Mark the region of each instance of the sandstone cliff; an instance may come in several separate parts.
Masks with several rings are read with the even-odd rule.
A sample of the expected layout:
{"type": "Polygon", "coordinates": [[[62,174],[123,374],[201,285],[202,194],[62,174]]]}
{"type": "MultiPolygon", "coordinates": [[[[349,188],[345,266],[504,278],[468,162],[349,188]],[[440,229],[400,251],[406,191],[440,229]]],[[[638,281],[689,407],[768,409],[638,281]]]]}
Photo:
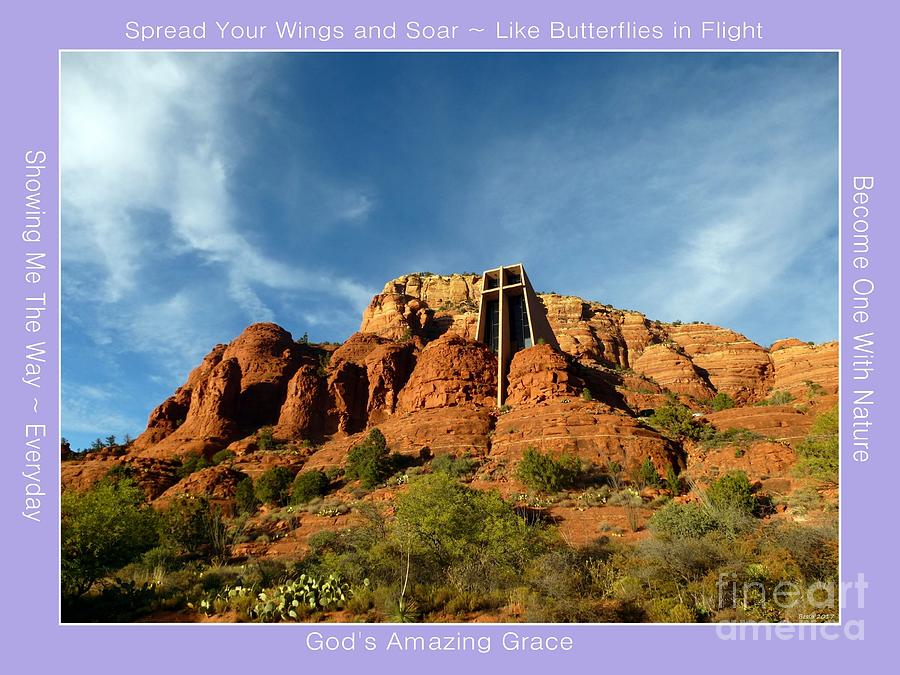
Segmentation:
{"type": "Polygon", "coordinates": [[[359,331],[337,347],[296,342],[288,331],[272,323],[253,324],[227,345],[216,345],[174,393],[150,413],[146,430],[120,455],[63,463],[63,485],[79,490],[102,477],[112,466],[128,466],[152,498],[167,499],[181,491],[208,493],[218,499],[230,495],[241,473],[256,475],[273,463],[299,468],[343,466],[348,449],[377,424],[394,452],[420,458],[443,453],[468,454],[483,461],[488,479],[506,493],[518,489],[513,469],[527,447],[576,455],[589,464],[634,467],[648,457],[660,472],[710,468],[710,453],[666,437],[649,427],[642,415],[675,396],[719,430],[744,428],[761,440],[748,451],[716,448],[716,468],[734,464],[766,476],[785,472],[794,459],[791,447],[808,432],[814,413],[837,398],[837,343],[812,345],[793,339],[780,341],[768,349],[731,330],[706,324],[674,325],[651,320],[643,315],[570,296],[544,294],[539,297],[561,349],[541,344],[516,354],[509,369],[506,407],[496,409],[496,358],[487,347],[474,341],[481,279],[471,275],[407,275],[389,282],[366,308],[359,331]],[[230,468],[211,467],[181,480],[174,474],[180,458],[189,453],[213,454],[227,448],[235,455],[230,468]],[[709,404],[717,394],[725,394],[736,407],[715,413],[709,404]],[[265,445],[291,450],[287,454],[262,451],[265,445]]]}

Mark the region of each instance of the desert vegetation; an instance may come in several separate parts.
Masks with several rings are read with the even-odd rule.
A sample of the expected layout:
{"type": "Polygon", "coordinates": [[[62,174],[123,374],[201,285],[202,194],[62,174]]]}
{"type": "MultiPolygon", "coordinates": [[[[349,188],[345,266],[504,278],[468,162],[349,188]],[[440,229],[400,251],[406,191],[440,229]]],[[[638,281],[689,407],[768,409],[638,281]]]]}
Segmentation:
{"type": "MultiPolygon", "coordinates": [[[[128,472],[112,472],[84,493],[64,492],[62,529],[64,621],[127,621],[183,615],[198,620],[265,622],[290,621],[465,621],[483,614],[505,621],[672,622],[796,620],[811,608],[807,597],[782,608],[771,600],[777,584],[791,583],[800,589],[837,582],[837,514],[826,509],[814,488],[802,505],[804,514],[818,516],[806,524],[769,518],[772,501],[740,471],[730,471],[701,486],[671,470],[663,479],[649,459],[632,467],[586,465],[573,457],[527,449],[514,473],[531,492],[512,499],[468,484],[482,467],[477,457],[442,455],[401,467],[376,428],[351,449],[343,470],[273,468],[238,481],[232,501],[183,495],[161,508],[152,508],[128,472]],[[342,519],[340,526],[313,531],[303,548],[284,556],[253,555],[251,547],[287,537],[308,518],[342,519]],[[553,517],[554,507],[595,510],[599,519],[595,538],[577,545],[566,541],[553,517]],[[373,501],[365,497],[391,483],[404,486],[391,502],[373,501]],[[624,526],[610,525],[602,520],[604,512],[624,514],[624,526]]],[[[799,469],[816,481],[830,481],[831,441],[836,432],[831,415],[820,418],[804,445],[799,469]]],[[[676,411],[659,416],[683,433],[685,418],[676,411]]]]}
{"type": "Polygon", "coordinates": [[[543,342],[514,354],[504,397],[498,406],[497,361],[487,346],[470,339],[478,278],[418,276],[398,278],[366,309],[361,330],[341,345],[311,342],[269,322],[250,326],[229,344],[215,347],[185,383],[151,413],[147,429],[135,439],[99,438],[81,453],[62,441],[62,613],[64,621],[320,622],[391,621],[675,622],[828,620],[834,616],[804,592],[811,588],[837,588],[837,409],[837,344],[811,346],[792,338],[765,348],[732,331],[705,324],[669,324],[571,296],[543,296],[559,345],[543,342]]]}

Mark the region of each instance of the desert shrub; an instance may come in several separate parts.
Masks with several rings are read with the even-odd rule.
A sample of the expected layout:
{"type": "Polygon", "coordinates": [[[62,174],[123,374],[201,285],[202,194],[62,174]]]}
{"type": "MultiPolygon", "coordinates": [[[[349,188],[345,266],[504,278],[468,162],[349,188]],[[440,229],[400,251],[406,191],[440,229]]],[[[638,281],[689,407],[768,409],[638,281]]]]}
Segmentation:
{"type": "Polygon", "coordinates": [[[159,569],[170,571],[176,568],[176,557],[173,551],[167,546],[157,546],[150,549],[143,554],[140,559],[141,566],[147,570],[153,571],[159,569]]]}
{"type": "Polygon", "coordinates": [[[556,459],[549,453],[542,453],[534,448],[527,448],[517,469],[517,477],[528,487],[538,492],[553,493],[573,487],[579,478],[582,469],[580,460],[573,456],[566,456],[556,459]]]}
{"type": "Polygon", "coordinates": [[[826,390],[820,384],[810,380],[805,380],[804,384],[807,388],[807,396],[811,398],[826,395],[826,390]]]}
{"type": "Polygon", "coordinates": [[[280,465],[267,470],[256,479],[254,486],[254,494],[260,502],[281,507],[286,504],[289,498],[294,476],[290,470],[280,465]]]}
{"type": "Polygon", "coordinates": [[[745,472],[736,471],[724,475],[707,488],[701,503],[670,503],[655,513],[649,521],[650,530],[672,539],[699,538],[710,532],[718,531],[732,538],[744,531],[752,524],[752,516],[757,504],[745,472]]]}
{"type": "Polygon", "coordinates": [[[684,504],[672,502],[655,513],[649,521],[650,530],[656,533],[664,535],[673,539],[698,538],[718,528],[718,523],[709,510],[699,503],[688,503],[684,504]]]}
{"type": "Polygon", "coordinates": [[[838,571],[838,533],[836,525],[811,527],[795,523],[776,522],[766,528],[767,540],[777,547],[776,554],[782,560],[789,560],[797,569],[801,578],[807,582],[836,579],[838,571]]]}
{"type": "Polygon", "coordinates": [[[815,489],[809,488],[794,490],[787,498],[787,503],[794,512],[802,515],[820,506],[822,500],[819,494],[815,489]]]}
{"type": "Polygon", "coordinates": [[[718,392],[709,402],[710,407],[715,411],[719,411],[735,407],[735,403],[734,399],[724,392],[718,392]]]}
{"type": "Polygon", "coordinates": [[[766,438],[758,433],[742,428],[730,428],[722,431],[713,431],[708,434],[702,442],[702,446],[707,449],[712,449],[730,445],[734,445],[744,449],[756,441],[766,438]]]}
{"type": "Polygon", "coordinates": [[[607,501],[610,506],[640,506],[643,502],[639,493],[634,488],[626,488],[615,492],[610,495],[607,501]]]}
{"type": "Polygon", "coordinates": [[[466,456],[457,458],[454,454],[445,454],[434,458],[430,463],[431,471],[444,473],[452,477],[457,478],[467,477],[474,473],[479,463],[476,459],[466,456]]]}
{"type": "Polygon", "coordinates": [[[589,388],[585,387],[581,393],[581,397],[583,401],[589,402],[594,400],[592,393],[589,388]]]}
{"type": "Polygon", "coordinates": [[[807,437],[797,445],[797,451],[800,459],[795,470],[802,475],[807,475],[827,483],[837,483],[838,479],[839,457],[839,415],[837,405],[830,410],[817,416],[807,437]]]}
{"type": "Polygon", "coordinates": [[[143,492],[128,479],[117,481],[101,481],[83,494],[69,490],[63,493],[61,499],[61,577],[63,595],[69,599],[76,598],[87,592],[94,583],[113,571],[127,564],[157,544],[156,515],[145,503],[143,492]]]}
{"type": "Polygon", "coordinates": [[[294,480],[291,492],[291,502],[294,504],[305,504],[315,498],[323,496],[328,493],[330,482],[328,478],[324,472],[319,470],[311,470],[299,473],[294,480]]]}
{"type": "Polygon", "coordinates": [[[260,451],[274,451],[279,449],[282,445],[282,443],[274,437],[274,428],[271,426],[264,426],[259,429],[257,433],[257,446],[260,451]]]}
{"type": "Polygon", "coordinates": [[[210,466],[209,462],[201,453],[193,452],[180,457],[181,465],[176,469],[176,474],[179,478],[183,478],[199,470],[210,466]]]}
{"type": "Polygon", "coordinates": [[[655,467],[649,457],[645,457],[641,464],[633,467],[630,478],[639,491],[647,487],[654,487],[662,485],[662,480],[655,467]]]}
{"type": "Polygon", "coordinates": [[[769,400],[772,405],[784,405],[794,400],[794,396],[790,392],[784,391],[778,391],[780,392],[775,392],[770,396],[769,400]]]}
{"type": "Polygon", "coordinates": [[[757,406],[780,405],[786,405],[794,400],[794,395],[787,391],[775,391],[768,398],[755,404],[757,406]]]}
{"type": "Polygon", "coordinates": [[[647,419],[650,425],[670,437],[678,439],[700,440],[710,432],[709,425],[698,422],[689,408],[673,398],[663,405],[655,410],[647,419]]]}
{"type": "Polygon", "coordinates": [[[107,471],[102,480],[115,483],[127,479],[133,479],[134,475],[133,470],[129,465],[119,464],[107,471]]]}
{"type": "Polygon", "coordinates": [[[672,497],[679,496],[683,488],[683,481],[676,471],[675,468],[670,466],[668,469],[666,481],[666,485],[672,494],[672,497]]]}
{"type": "Polygon", "coordinates": [[[363,441],[352,448],[348,455],[348,461],[344,474],[348,480],[358,479],[365,488],[373,488],[385,480],[391,473],[392,468],[387,447],[386,440],[380,430],[373,428],[363,441]]]}
{"type": "Polygon", "coordinates": [[[618,490],[621,486],[622,480],[623,468],[621,464],[613,460],[609,460],[604,469],[605,478],[610,487],[614,490],[618,490]]]}
{"type": "Polygon", "coordinates": [[[676,538],[665,541],[653,538],[642,541],[636,548],[637,564],[635,570],[639,576],[650,580],[654,589],[653,595],[658,598],[671,592],[684,584],[698,581],[711,571],[717,569],[727,560],[728,552],[719,538],[711,534],[701,538],[694,537],[676,538]]]}
{"type": "Polygon", "coordinates": [[[497,493],[474,490],[441,473],[427,474],[411,483],[408,491],[397,498],[397,540],[411,552],[415,551],[419,564],[416,569],[434,569],[436,579],[449,579],[451,584],[462,590],[475,590],[502,586],[515,580],[533,555],[539,543],[530,528],[497,493]]]}
{"type": "Polygon", "coordinates": [[[256,496],[254,486],[252,479],[248,476],[240,480],[237,484],[235,490],[235,501],[236,509],[239,514],[250,514],[255,513],[259,505],[259,501],[256,496]]]}
{"type": "Polygon", "coordinates": [[[331,352],[324,351],[319,354],[319,363],[317,369],[317,375],[320,377],[326,377],[327,375],[331,357],[331,352]]]}
{"type": "Polygon", "coordinates": [[[229,460],[233,459],[235,456],[235,452],[225,449],[219,451],[212,455],[211,460],[212,465],[217,465],[229,460]]]}
{"type": "Polygon", "coordinates": [[[206,498],[189,495],[184,495],[175,499],[163,513],[159,522],[159,534],[163,545],[179,555],[189,555],[201,553],[210,543],[210,521],[211,505],[206,498]]]}
{"type": "Polygon", "coordinates": [[[756,507],[756,499],[752,492],[752,487],[746,474],[742,471],[732,471],[722,476],[709,486],[706,491],[706,497],[709,503],[713,508],[721,510],[735,510],[740,513],[752,514],[756,507]]]}

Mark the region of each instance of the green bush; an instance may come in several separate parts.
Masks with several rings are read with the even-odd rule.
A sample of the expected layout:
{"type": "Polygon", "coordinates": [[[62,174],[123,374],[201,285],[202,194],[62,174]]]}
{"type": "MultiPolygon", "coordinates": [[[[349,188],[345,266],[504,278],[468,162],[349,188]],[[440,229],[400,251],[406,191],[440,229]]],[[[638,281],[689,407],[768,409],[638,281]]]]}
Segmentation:
{"type": "Polygon", "coordinates": [[[722,476],[707,488],[706,496],[711,506],[716,509],[725,510],[733,509],[740,513],[752,514],[756,507],[756,499],[752,492],[752,487],[746,474],[742,471],[732,471],[722,476]]]}
{"type": "Polygon", "coordinates": [[[348,462],[344,472],[347,480],[359,480],[364,487],[370,489],[383,482],[391,473],[392,469],[385,437],[378,429],[374,427],[363,441],[352,448],[348,455],[348,462]]]}
{"type": "Polygon", "coordinates": [[[724,475],[707,488],[702,502],[682,504],[672,502],[656,512],[651,518],[649,524],[651,530],[674,539],[685,538],[699,538],[709,532],[718,531],[732,538],[749,527],[752,521],[752,515],[756,507],[756,501],[746,474],[736,471],[724,475]]]}
{"type": "Polygon", "coordinates": [[[235,499],[236,509],[239,514],[250,514],[255,513],[259,505],[259,501],[256,496],[254,486],[252,479],[248,476],[240,480],[237,484],[235,490],[235,499]]]}
{"type": "Polygon", "coordinates": [[[452,454],[438,455],[431,461],[430,465],[432,472],[437,472],[444,473],[452,477],[457,478],[467,477],[473,474],[478,467],[479,463],[476,459],[466,456],[458,458],[452,454]]]}
{"type": "Polygon", "coordinates": [[[586,387],[582,389],[581,397],[583,401],[589,402],[594,400],[592,393],[589,388],[586,387]]]}
{"type": "Polygon", "coordinates": [[[780,391],[772,394],[769,400],[772,405],[784,405],[789,403],[794,400],[794,396],[790,392],[784,391],[780,391]]]}
{"type": "Polygon", "coordinates": [[[679,496],[683,488],[683,481],[676,471],[675,468],[670,466],[668,469],[666,481],[666,485],[672,494],[672,497],[679,496]]]}
{"type": "Polygon", "coordinates": [[[459,589],[494,587],[515,582],[534,553],[538,544],[523,520],[497,493],[474,490],[441,473],[427,474],[411,483],[407,492],[398,496],[396,511],[399,543],[411,546],[423,568],[433,567],[436,572],[435,579],[448,580],[459,589]]]}
{"type": "Polygon", "coordinates": [[[117,464],[116,466],[107,471],[102,480],[115,483],[120,481],[134,478],[134,471],[130,466],[122,464],[117,464]]]}
{"type": "Polygon", "coordinates": [[[641,464],[633,467],[631,474],[631,479],[637,489],[641,490],[647,487],[659,487],[663,481],[649,457],[645,457],[641,464]]]}
{"type": "Polygon", "coordinates": [[[551,454],[544,454],[533,448],[527,448],[517,469],[517,477],[529,488],[539,492],[553,493],[573,487],[581,474],[581,461],[577,457],[565,456],[555,460],[551,454]]]}
{"type": "Polygon", "coordinates": [[[293,483],[291,494],[291,502],[294,504],[305,504],[315,498],[324,496],[328,493],[330,485],[330,481],[324,472],[319,470],[312,470],[298,473],[293,483]]]}
{"type": "Polygon", "coordinates": [[[92,585],[113,571],[131,562],[157,544],[156,513],[145,504],[143,492],[128,479],[116,481],[101,481],[83,494],[68,489],[61,497],[61,576],[63,596],[70,599],[79,597],[88,591],[92,585]]]}
{"type": "Polygon", "coordinates": [[[709,425],[702,424],[695,419],[691,410],[673,398],[656,410],[647,419],[652,426],[666,435],[676,439],[700,440],[710,433],[709,425]]]}
{"type": "Polygon", "coordinates": [[[212,465],[217,465],[229,460],[233,459],[235,457],[235,453],[226,449],[224,449],[219,451],[212,455],[211,460],[212,465]]]}
{"type": "Polygon", "coordinates": [[[830,410],[817,416],[807,437],[797,445],[797,450],[800,460],[797,465],[796,470],[799,474],[813,477],[824,482],[836,484],[838,480],[839,456],[839,414],[837,406],[830,410]]]}
{"type": "Polygon", "coordinates": [[[735,403],[734,399],[724,392],[719,392],[709,402],[710,407],[715,411],[719,411],[735,407],[735,403]]]}
{"type": "Polygon", "coordinates": [[[212,504],[204,497],[198,497],[191,495],[182,495],[175,499],[162,514],[159,523],[159,532],[163,545],[179,555],[194,555],[207,552],[211,542],[211,514],[212,504]]]}
{"type": "Polygon", "coordinates": [[[282,443],[274,437],[274,428],[271,426],[266,426],[259,429],[257,433],[257,446],[260,451],[274,451],[280,449],[282,445],[282,443]]]}
{"type": "Polygon", "coordinates": [[[170,571],[175,569],[176,565],[174,552],[169,548],[165,546],[156,546],[143,554],[140,559],[141,566],[148,570],[152,571],[158,569],[162,569],[166,571],[170,571]]]}
{"type": "Polygon", "coordinates": [[[810,380],[805,380],[804,384],[807,388],[807,396],[811,398],[820,396],[824,396],[827,392],[820,384],[810,380]]]}
{"type": "Polygon", "coordinates": [[[674,539],[689,538],[698,538],[709,532],[718,529],[718,523],[710,511],[701,504],[693,503],[679,503],[671,502],[658,511],[650,518],[649,525],[651,531],[665,535],[674,539]]]}
{"type": "Polygon", "coordinates": [[[180,457],[181,465],[176,469],[176,474],[179,478],[183,478],[197,471],[210,466],[210,462],[201,454],[196,452],[192,452],[180,457]]]}
{"type": "Polygon", "coordinates": [[[702,446],[707,449],[717,448],[729,445],[733,445],[744,448],[759,440],[763,440],[765,437],[748,429],[740,428],[730,428],[723,431],[714,431],[708,434],[702,442],[702,446]]]}
{"type": "Polygon", "coordinates": [[[755,404],[758,406],[781,405],[786,405],[794,400],[794,396],[790,392],[784,391],[775,391],[768,398],[755,404]]]}
{"type": "Polygon", "coordinates": [[[254,485],[254,492],[256,497],[260,502],[277,506],[284,506],[288,501],[294,476],[290,470],[281,466],[277,466],[266,471],[257,478],[254,485]]]}

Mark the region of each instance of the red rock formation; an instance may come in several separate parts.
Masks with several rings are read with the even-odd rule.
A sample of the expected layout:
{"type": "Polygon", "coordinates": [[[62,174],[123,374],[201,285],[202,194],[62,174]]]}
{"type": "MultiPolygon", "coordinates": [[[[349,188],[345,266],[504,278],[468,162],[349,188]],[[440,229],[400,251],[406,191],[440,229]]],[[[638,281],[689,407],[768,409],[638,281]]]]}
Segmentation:
{"type": "Polygon", "coordinates": [[[509,406],[528,402],[533,403],[560,398],[580,396],[586,383],[579,377],[571,372],[572,367],[568,356],[548,345],[536,345],[515,354],[510,365],[506,402],[509,406]]]}
{"type": "Polygon", "coordinates": [[[274,434],[275,438],[314,438],[325,432],[327,426],[325,418],[328,407],[327,392],[325,378],[320,375],[318,365],[306,364],[300,366],[287,385],[285,401],[281,408],[274,434]]]}
{"type": "Polygon", "coordinates": [[[633,363],[633,369],[658,383],[662,387],[671,391],[689,396],[701,401],[707,400],[713,397],[716,393],[712,386],[705,376],[686,355],[678,350],[671,344],[655,344],[647,347],[633,363]]]}
{"type": "Polygon", "coordinates": [[[577,297],[543,294],[539,296],[547,311],[547,317],[562,350],[577,358],[585,358],[627,368],[649,343],[658,340],[660,330],[640,313],[623,311],[596,303],[588,302],[577,297]]]}
{"type": "Polygon", "coordinates": [[[235,359],[239,365],[240,381],[239,422],[243,427],[252,427],[275,422],[286,393],[287,385],[300,363],[299,347],[294,343],[290,333],[273,323],[258,323],[250,326],[224,350],[222,360],[235,359]]]}
{"type": "Polygon", "coordinates": [[[379,346],[393,343],[396,341],[375,334],[359,332],[351,336],[333,352],[329,364],[332,369],[344,361],[348,361],[357,365],[364,365],[369,354],[379,346]]]}
{"type": "Polygon", "coordinates": [[[238,415],[241,389],[241,374],[237,359],[229,358],[218,363],[205,379],[201,380],[191,391],[190,405],[185,420],[176,430],[154,445],[145,445],[142,453],[153,456],[175,456],[193,452],[209,454],[225,446],[239,435],[238,415]]]}
{"type": "Polygon", "coordinates": [[[736,332],[706,324],[687,324],[667,327],[668,336],[677,343],[700,371],[707,373],[708,379],[717,391],[726,393],[739,402],[755,401],[763,398],[771,383],[771,362],[765,349],[736,332]]]}
{"type": "Polygon", "coordinates": [[[90,452],[80,458],[63,463],[61,467],[61,484],[63,490],[85,491],[114,469],[124,468],[127,474],[145,493],[148,499],[154,499],[179,480],[176,473],[181,463],[175,460],[131,456],[117,457],[109,454],[90,452]]]}
{"type": "Polygon", "coordinates": [[[631,417],[622,414],[599,402],[587,402],[573,399],[569,403],[549,402],[516,406],[509,412],[499,417],[491,442],[491,457],[517,462],[528,447],[555,454],[574,454],[584,461],[604,466],[610,461],[616,461],[626,468],[642,462],[645,457],[650,457],[659,472],[664,475],[670,466],[683,465],[677,448],[669,441],[631,417]]]}
{"type": "MultiPolygon", "coordinates": [[[[378,428],[384,434],[391,452],[418,457],[424,454],[435,455],[451,453],[458,455],[485,456],[488,452],[492,423],[491,410],[486,407],[465,403],[450,407],[432,408],[397,414],[378,424],[378,428]]],[[[365,432],[350,436],[333,438],[322,445],[307,461],[303,468],[320,468],[344,466],[349,449],[365,437],[365,432]]]]}
{"type": "Polygon", "coordinates": [[[782,341],[773,345],[770,356],[774,366],[774,379],[772,385],[774,390],[791,392],[797,399],[805,399],[824,394],[835,394],[838,390],[838,361],[839,353],[837,341],[819,345],[811,345],[797,341],[782,341]]]}
{"type": "Polygon", "coordinates": [[[204,496],[212,499],[221,500],[233,499],[237,484],[247,475],[230,467],[220,465],[202,469],[187,476],[156,497],[154,505],[163,508],[181,495],[204,496]]]}
{"type": "Polygon", "coordinates": [[[365,362],[369,389],[368,394],[367,413],[370,422],[376,422],[395,412],[401,391],[406,384],[415,366],[418,342],[406,342],[399,344],[388,344],[378,346],[367,355],[365,362]]]}
{"type": "Polygon", "coordinates": [[[416,365],[406,385],[400,393],[398,407],[401,411],[406,412],[422,409],[457,405],[469,402],[490,406],[494,405],[496,396],[496,358],[486,345],[470,341],[455,335],[448,335],[428,344],[419,354],[416,365]]]}
{"type": "Polygon", "coordinates": [[[365,370],[365,378],[368,390],[365,408],[367,414],[380,418],[395,411],[400,390],[406,384],[415,364],[416,353],[422,346],[421,340],[417,338],[400,342],[389,340],[372,334],[356,333],[335,351],[330,364],[332,368],[339,368],[344,361],[349,362],[365,370]]]}
{"type": "Polygon", "coordinates": [[[415,274],[401,277],[387,283],[381,293],[375,296],[363,316],[360,331],[394,339],[398,339],[414,335],[426,335],[432,338],[447,332],[473,339],[476,326],[480,289],[480,275],[456,275],[446,276],[415,274]]]}
{"type": "Polygon", "coordinates": [[[368,382],[366,368],[350,361],[340,361],[337,366],[329,374],[327,386],[330,397],[333,401],[334,415],[337,420],[337,430],[343,433],[350,434],[360,431],[365,428],[367,421],[367,412],[368,382]]]}
{"type": "Polygon", "coordinates": [[[812,416],[808,415],[789,405],[778,406],[758,406],[738,407],[708,414],[704,417],[718,430],[739,429],[747,429],[770,439],[792,443],[802,440],[808,433],[813,420],[812,416]]]}
{"type": "Polygon", "coordinates": [[[769,351],[734,332],[706,324],[670,325],[649,321],[645,316],[568,296],[549,294],[539,296],[563,350],[540,344],[517,353],[511,362],[507,393],[511,411],[500,415],[496,409],[496,358],[486,346],[467,339],[474,336],[480,280],[476,275],[432,276],[412,275],[390,282],[367,309],[359,332],[335,350],[293,342],[289,333],[273,324],[253,324],[230,344],[215,347],[175,393],[151,413],[147,429],[121,457],[111,455],[63,463],[65,489],[83,489],[121,463],[129,464],[150,497],[175,494],[181,489],[225,499],[235,476],[224,469],[202,471],[174,486],[177,457],[193,450],[210,454],[226,446],[237,454],[230,467],[255,477],[270,466],[343,466],[348,450],[375,424],[385,434],[392,451],[416,456],[447,453],[476,455],[486,461],[478,481],[499,482],[506,491],[519,489],[511,471],[529,445],[555,454],[574,453],[584,461],[602,465],[614,460],[628,468],[650,457],[661,474],[688,459],[701,473],[742,467],[754,476],[788,476],[793,457],[789,445],[804,437],[816,412],[834,404],[837,387],[837,344],[811,346],[794,339],[776,342],[769,351]],[[690,406],[713,397],[720,390],[735,398],[739,407],[707,415],[716,429],[745,428],[778,441],[755,441],[743,455],[731,447],[705,451],[689,442],[685,449],[643,425],[636,414],[661,405],[672,391],[690,406]],[[274,423],[274,437],[287,441],[316,440],[315,447],[292,443],[290,452],[259,452],[257,428],[274,423]],[[774,390],[791,391],[803,406],[751,406],[774,390]],[[594,401],[582,401],[582,389],[589,388],[594,401]]]}
{"type": "Polygon", "coordinates": [[[788,444],[770,441],[757,441],[743,445],[727,445],[715,448],[703,448],[702,444],[695,444],[688,449],[688,465],[691,478],[704,480],[706,482],[730,471],[739,470],[746,473],[751,482],[790,478],[790,470],[796,460],[796,455],[788,444]]]}
{"type": "Polygon", "coordinates": [[[186,382],[170,397],[151,412],[146,430],[135,440],[134,445],[135,449],[139,450],[159,442],[174,432],[186,419],[191,400],[192,391],[198,384],[207,378],[215,366],[221,362],[226,346],[219,343],[204,358],[200,365],[190,373],[186,382]]]}

